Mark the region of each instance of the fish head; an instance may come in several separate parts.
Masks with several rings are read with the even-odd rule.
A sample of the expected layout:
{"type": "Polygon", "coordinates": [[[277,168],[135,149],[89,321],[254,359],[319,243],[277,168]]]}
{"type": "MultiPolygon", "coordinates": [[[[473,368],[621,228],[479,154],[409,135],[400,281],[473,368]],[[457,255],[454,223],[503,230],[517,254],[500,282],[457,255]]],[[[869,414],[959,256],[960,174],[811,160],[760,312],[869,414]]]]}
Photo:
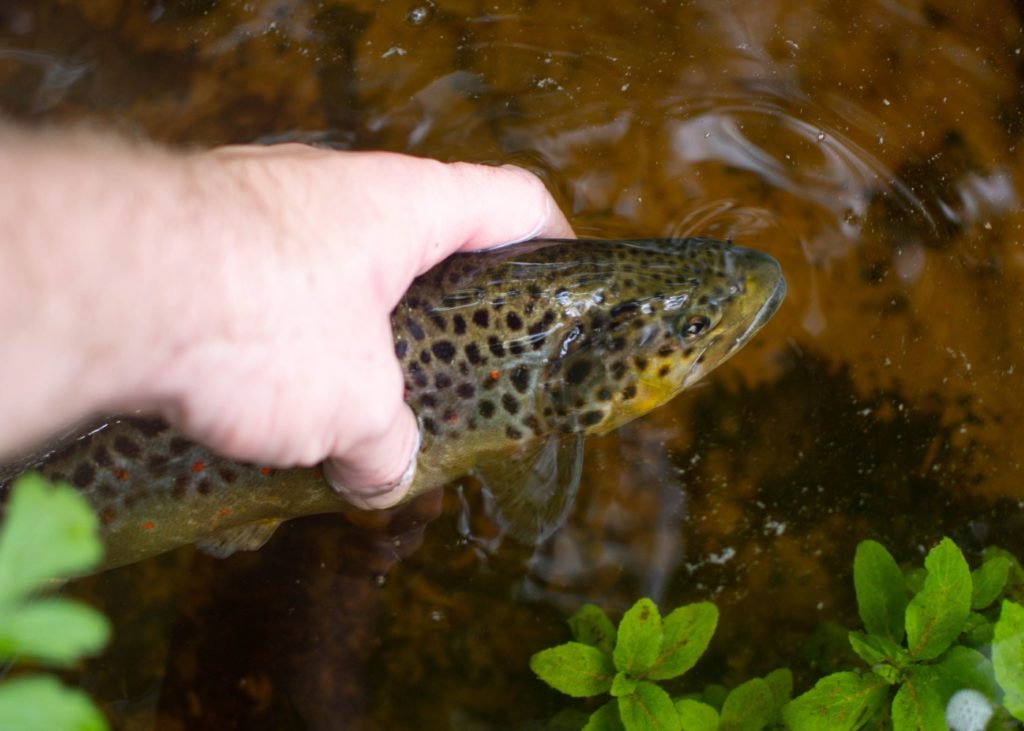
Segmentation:
{"type": "Polygon", "coordinates": [[[577,292],[580,335],[573,340],[575,347],[563,347],[551,363],[544,383],[550,417],[561,432],[607,433],[669,401],[738,351],[774,314],[785,296],[786,286],[778,263],[766,253],[710,239],[631,241],[606,278],[590,292],[577,292]]]}

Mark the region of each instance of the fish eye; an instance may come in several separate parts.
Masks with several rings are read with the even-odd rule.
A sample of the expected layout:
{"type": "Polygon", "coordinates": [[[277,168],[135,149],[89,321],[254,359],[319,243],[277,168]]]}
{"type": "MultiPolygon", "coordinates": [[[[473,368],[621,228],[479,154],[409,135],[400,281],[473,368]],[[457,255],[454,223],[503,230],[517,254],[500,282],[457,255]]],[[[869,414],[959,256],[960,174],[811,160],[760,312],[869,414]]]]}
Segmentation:
{"type": "Polygon", "coordinates": [[[688,339],[696,337],[704,333],[710,327],[711,323],[710,318],[705,315],[693,315],[686,319],[682,328],[682,335],[688,339]]]}

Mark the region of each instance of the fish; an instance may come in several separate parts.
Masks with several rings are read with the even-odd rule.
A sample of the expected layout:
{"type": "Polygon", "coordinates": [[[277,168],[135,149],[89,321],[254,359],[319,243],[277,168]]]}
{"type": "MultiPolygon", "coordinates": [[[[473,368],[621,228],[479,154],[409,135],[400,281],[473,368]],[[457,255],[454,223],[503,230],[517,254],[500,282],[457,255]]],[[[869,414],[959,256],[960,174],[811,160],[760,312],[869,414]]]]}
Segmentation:
{"type": "MultiPolygon", "coordinates": [[[[563,522],[579,485],[585,436],[606,434],[669,401],[742,348],[779,308],[787,289],[778,263],[768,254],[711,238],[600,240],[536,240],[489,251],[453,255],[416,279],[391,313],[394,349],[405,376],[405,400],[417,416],[421,437],[414,479],[405,500],[468,475],[477,476],[492,499],[497,522],[516,540],[534,544],[548,538],[563,522]]],[[[235,461],[213,453],[158,418],[122,414],[0,469],[0,490],[6,492],[16,475],[30,469],[72,485],[96,511],[105,548],[104,569],[121,566],[191,543],[216,556],[262,547],[282,521],[306,515],[355,510],[328,484],[319,468],[280,469],[235,461]]]]}

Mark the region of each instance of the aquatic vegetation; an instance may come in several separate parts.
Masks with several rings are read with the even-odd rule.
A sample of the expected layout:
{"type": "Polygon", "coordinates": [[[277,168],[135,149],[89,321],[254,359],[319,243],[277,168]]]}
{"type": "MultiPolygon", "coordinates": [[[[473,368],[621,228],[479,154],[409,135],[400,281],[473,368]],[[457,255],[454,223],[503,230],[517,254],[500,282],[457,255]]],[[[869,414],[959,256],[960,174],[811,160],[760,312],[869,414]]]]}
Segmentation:
{"type": "MultiPolygon", "coordinates": [[[[26,475],[14,484],[0,536],[0,659],[69,668],[83,656],[96,654],[106,643],[111,630],[106,619],[92,608],[71,599],[39,596],[55,578],[66,578],[83,574],[98,565],[102,552],[97,519],[83,498],[67,485],[49,483],[37,475],[26,475]]],[[[101,731],[107,728],[106,720],[84,692],[66,687],[51,675],[21,675],[0,684],[0,728],[26,731],[65,729],[72,731],[101,731]]]]}
{"type": "Polygon", "coordinates": [[[655,604],[645,597],[627,611],[616,629],[601,608],[587,604],[568,620],[574,641],[535,654],[530,667],[545,682],[569,696],[584,698],[610,693],[613,698],[589,715],[573,709],[561,712],[552,723],[559,728],[598,731],[603,729],[713,731],[717,729],[817,731],[822,728],[979,731],[1024,720],[1024,607],[1015,601],[1024,591],[1024,571],[1015,557],[999,549],[988,549],[981,565],[972,572],[956,543],[946,537],[927,554],[923,567],[903,571],[882,544],[870,540],[859,543],[854,562],[854,585],[863,631],[831,632],[833,643],[845,642],[868,668],[846,669],[821,677],[811,689],[791,700],[792,672],[785,667],[731,689],[711,685],[701,692],[673,697],[656,683],[678,677],[693,667],[707,648],[717,625],[718,609],[706,602],[681,607],[662,619],[655,604]]]}

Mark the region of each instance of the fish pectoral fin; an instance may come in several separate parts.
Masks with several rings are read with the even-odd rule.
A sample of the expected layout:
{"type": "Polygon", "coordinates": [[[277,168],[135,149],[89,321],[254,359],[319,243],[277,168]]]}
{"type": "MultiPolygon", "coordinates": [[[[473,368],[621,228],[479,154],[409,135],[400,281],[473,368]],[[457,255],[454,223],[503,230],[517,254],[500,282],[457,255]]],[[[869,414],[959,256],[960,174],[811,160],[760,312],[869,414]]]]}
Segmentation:
{"type": "Polygon", "coordinates": [[[206,554],[219,558],[227,558],[239,550],[254,551],[262,547],[271,537],[281,523],[281,519],[272,518],[251,522],[217,532],[196,541],[196,546],[206,554]]]}
{"type": "Polygon", "coordinates": [[[572,434],[565,436],[553,436],[529,445],[519,453],[500,459],[489,459],[477,465],[475,472],[495,502],[495,519],[509,536],[527,545],[537,545],[548,538],[563,525],[573,502],[581,478],[583,455],[583,434],[572,434]]]}

